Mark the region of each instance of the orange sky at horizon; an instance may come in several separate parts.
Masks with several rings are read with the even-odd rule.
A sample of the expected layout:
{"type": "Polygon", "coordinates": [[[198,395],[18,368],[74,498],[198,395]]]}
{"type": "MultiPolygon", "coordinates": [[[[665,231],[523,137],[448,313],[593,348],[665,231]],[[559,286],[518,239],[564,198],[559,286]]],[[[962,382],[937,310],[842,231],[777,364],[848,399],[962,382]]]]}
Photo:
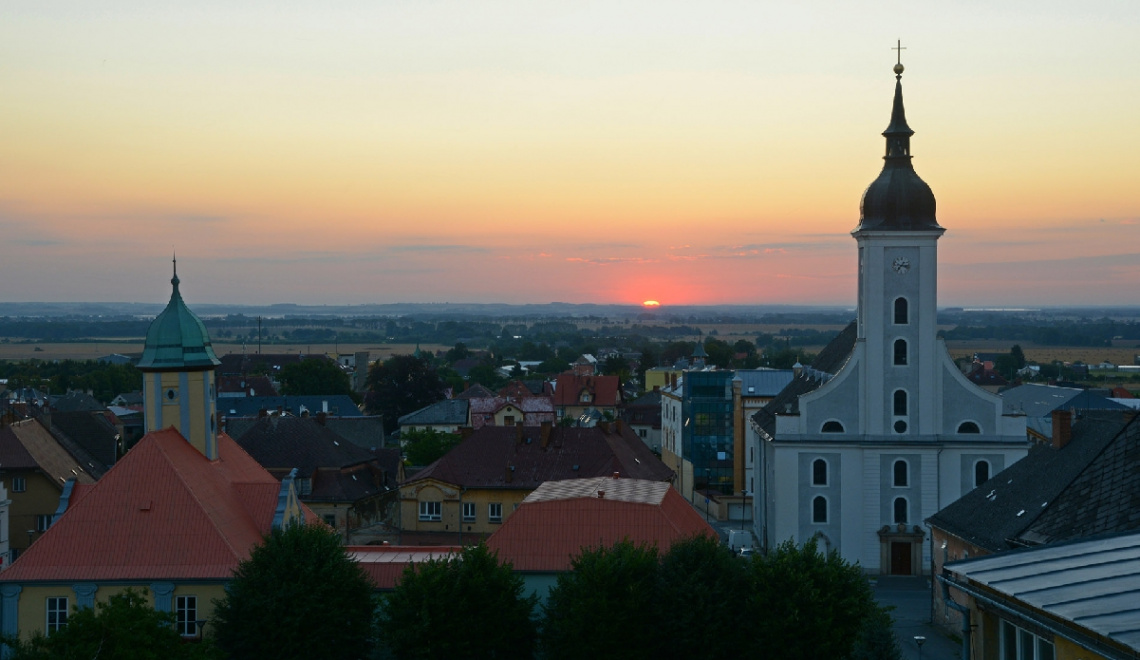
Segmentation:
{"type": "Polygon", "coordinates": [[[867,1],[839,9],[821,0],[795,7],[727,1],[696,12],[683,3],[548,4],[491,1],[478,10],[457,2],[376,6],[363,3],[167,7],[117,0],[102,8],[17,2],[0,29],[0,82],[9,100],[0,119],[0,225],[8,239],[0,250],[10,301],[163,301],[170,253],[176,247],[188,300],[216,303],[541,302],[853,304],[858,197],[879,171],[893,85],[894,39],[903,36],[904,88],[916,169],[938,196],[940,224],[940,305],[1140,304],[1134,283],[1140,280],[1140,132],[1133,116],[1140,103],[1140,5],[1126,2],[1012,2],[998,9],[979,2],[885,8],[867,1]]]}

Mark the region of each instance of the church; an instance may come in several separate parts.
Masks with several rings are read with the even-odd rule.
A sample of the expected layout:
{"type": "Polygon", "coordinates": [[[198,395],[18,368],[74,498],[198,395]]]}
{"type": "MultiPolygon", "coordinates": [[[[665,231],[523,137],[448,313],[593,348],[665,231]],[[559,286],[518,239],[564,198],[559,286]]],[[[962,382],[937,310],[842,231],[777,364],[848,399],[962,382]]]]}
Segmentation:
{"type": "Polygon", "coordinates": [[[970,383],[952,361],[943,341],[937,337],[937,242],[946,230],[937,223],[935,194],[913,169],[908,125],[903,102],[901,62],[895,66],[896,82],[882,171],[863,194],[859,224],[851,233],[857,243],[857,320],[824,349],[810,367],[802,368],[782,393],[751,418],[749,437],[755,457],[756,508],[753,532],[767,549],[791,539],[800,544],[814,537],[823,551],[833,550],[871,574],[918,575],[929,572],[931,552],[925,519],[1028,453],[1025,416],[1004,415],[1001,398],[970,383]]]}

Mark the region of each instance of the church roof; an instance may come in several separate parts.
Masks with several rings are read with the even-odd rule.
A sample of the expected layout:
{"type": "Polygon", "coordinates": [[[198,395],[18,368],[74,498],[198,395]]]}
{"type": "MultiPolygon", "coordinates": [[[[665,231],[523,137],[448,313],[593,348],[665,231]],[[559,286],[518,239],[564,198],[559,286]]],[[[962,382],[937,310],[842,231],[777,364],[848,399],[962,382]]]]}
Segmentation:
{"type": "MultiPolygon", "coordinates": [[[[96,484],[74,486],[66,512],[0,577],[0,582],[96,580],[211,579],[228,580],[236,567],[271,528],[278,503],[281,485],[225,434],[218,435],[218,459],[211,462],[172,428],[149,433],[96,484]]],[[[313,513],[302,506],[307,521],[315,520],[313,513]]]]}
{"type": "Polygon", "coordinates": [[[1035,445],[1026,456],[929,518],[930,524],[993,553],[1024,545],[1082,538],[1097,534],[1140,529],[1140,520],[1132,504],[1140,495],[1140,473],[1130,467],[1140,461],[1140,423],[1119,413],[1108,411],[1089,414],[1073,423],[1070,441],[1061,450],[1045,445],[1035,445]]]}
{"type": "Polygon", "coordinates": [[[171,283],[173,288],[170,300],[164,311],[157,316],[148,329],[143,353],[138,365],[139,369],[157,371],[195,369],[212,369],[221,364],[213,350],[209,336],[203,323],[185,304],[179,292],[179,279],[175,270],[171,283]]]}
{"type": "Polygon", "coordinates": [[[753,421],[770,437],[775,437],[776,415],[798,413],[799,397],[815,390],[826,382],[825,376],[834,376],[845,365],[853,350],[857,336],[857,322],[851,322],[819,352],[809,369],[804,369],[799,376],[795,377],[770,401],[752,416],[753,421]]]}
{"type": "Polygon", "coordinates": [[[903,102],[901,83],[902,64],[896,66],[896,84],[890,125],[882,135],[886,138],[887,148],[882,171],[865,191],[860,206],[860,223],[855,232],[868,230],[879,231],[943,231],[936,221],[936,201],[932,190],[916,173],[911,162],[910,139],[914,132],[907,124],[903,102]]]}

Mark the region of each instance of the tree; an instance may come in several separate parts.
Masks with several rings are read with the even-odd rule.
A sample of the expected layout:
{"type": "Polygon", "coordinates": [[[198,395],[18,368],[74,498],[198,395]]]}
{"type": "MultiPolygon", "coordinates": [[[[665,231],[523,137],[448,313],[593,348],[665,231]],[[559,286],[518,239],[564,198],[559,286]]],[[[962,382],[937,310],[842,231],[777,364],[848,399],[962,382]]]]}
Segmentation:
{"type": "Polygon", "coordinates": [[[406,569],[396,589],[385,597],[377,622],[377,637],[398,659],[469,658],[528,658],[533,656],[536,634],[536,625],[533,617],[537,596],[523,596],[524,584],[522,577],[514,572],[510,564],[500,564],[497,557],[481,544],[465,548],[460,555],[428,561],[406,569]]]}
{"type": "Polygon", "coordinates": [[[629,379],[631,372],[631,367],[629,361],[624,357],[619,354],[612,354],[603,361],[602,368],[603,375],[615,375],[619,377],[619,382],[623,383],[629,379]]]}
{"type": "Polygon", "coordinates": [[[279,375],[282,386],[282,394],[293,396],[310,395],[347,395],[356,399],[360,397],[352,390],[350,378],[335,361],[322,358],[310,358],[284,366],[279,375]]]}
{"type": "Polygon", "coordinates": [[[749,607],[753,630],[754,654],[761,655],[772,649],[780,649],[779,658],[789,660],[812,660],[816,658],[845,658],[850,655],[868,619],[883,612],[876,603],[870,585],[858,566],[848,563],[833,550],[825,554],[819,550],[816,539],[812,538],[800,547],[789,539],[766,557],[753,560],[750,566],[750,592],[749,607]]]}
{"type": "Polygon", "coordinates": [[[365,398],[365,406],[370,413],[382,415],[386,429],[397,428],[399,417],[441,400],[443,396],[444,384],[436,371],[424,360],[411,355],[398,355],[373,365],[368,376],[368,393],[365,398]]]}
{"type": "Polygon", "coordinates": [[[453,348],[448,350],[445,355],[445,361],[450,364],[452,364],[460,360],[468,358],[470,355],[470,351],[464,343],[458,341],[453,348]]]}
{"type": "Polygon", "coordinates": [[[658,658],[671,641],[660,633],[661,615],[658,584],[658,554],[655,546],[637,545],[624,540],[609,548],[586,549],[572,561],[572,571],[558,575],[556,586],[550,591],[545,607],[541,638],[543,657],[552,660],[578,658],[613,659],[658,658]]]}
{"type": "Polygon", "coordinates": [[[902,660],[902,653],[893,629],[893,623],[891,615],[885,609],[881,609],[864,620],[863,625],[855,642],[850,660],[902,660]]]}
{"type": "Polygon", "coordinates": [[[13,649],[12,660],[84,659],[101,657],[131,660],[211,658],[217,656],[216,648],[208,641],[197,644],[186,644],[174,628],[175,616],[172,612],[157,612],[148,601],[146,588],[139,591],[129,588],[123,592],[112,595],[106,602],[98,602],[94,609],[87,607],[75,610],[70,615],[66,626],[46,636],[38,634],[29,641],[5,640],[13,649]]]}
{"type": "Polygon", "coordinates": [[[234,658],[337,658],[354,659],[364,656],[368,648],[373,613],[372,582],[345,550],[336,531],[317,525],[291,524],[283,529],[273,529],[238,567],[223,599],[215,602],[213,628],[218,646],[234,658]]]}
{"type": "Polygon", "coordinates": [[[456,434],[443,433],[434,429],[427,428],[401,434],[401,442],[404,446],[405,455],[410,465],[423,466],[431,464],[446,454],[460,442],[460,436],[456,434]]]}
{"type": "Polygon", "coordinates": [[[672,632],[662,652],[664,658],[736,658],[751,634],[751,622],[746,617],[746,606],[748,601],[746,565],[715,537],[702,535],[674,543],[661,562],[659,603],[662,611],[669,613],[672,632]]]}

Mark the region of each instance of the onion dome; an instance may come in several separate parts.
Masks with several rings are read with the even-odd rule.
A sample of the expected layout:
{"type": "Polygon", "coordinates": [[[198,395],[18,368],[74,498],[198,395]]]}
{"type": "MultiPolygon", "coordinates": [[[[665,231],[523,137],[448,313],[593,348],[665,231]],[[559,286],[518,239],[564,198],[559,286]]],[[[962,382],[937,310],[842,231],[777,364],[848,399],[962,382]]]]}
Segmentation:
{"type": "Polygon", "coordinates": [[[896,84],[890,124],[882,134],[886,139],[886,151],[884,167],[880,174],[865,191],[860,206],[860,223],[855,231],[871,230],[876,231],[943,231],[936,221],[936,202],[932,190],[915,172],[911,161],[910,138],[914,133],[906,122],[901,85],[902,63],[895,65],[896,84]]]}
{"type": "Polygon", "coordinates": [[[167,307],[157,316],[148,329],[143,354],[137,366],[140,370],[167,371],[212,369],[221,363],[214,352],[204,323],[186,306],[180,295],[175,261],[174,274],[171,280],[173,291],[167,307]]]}

